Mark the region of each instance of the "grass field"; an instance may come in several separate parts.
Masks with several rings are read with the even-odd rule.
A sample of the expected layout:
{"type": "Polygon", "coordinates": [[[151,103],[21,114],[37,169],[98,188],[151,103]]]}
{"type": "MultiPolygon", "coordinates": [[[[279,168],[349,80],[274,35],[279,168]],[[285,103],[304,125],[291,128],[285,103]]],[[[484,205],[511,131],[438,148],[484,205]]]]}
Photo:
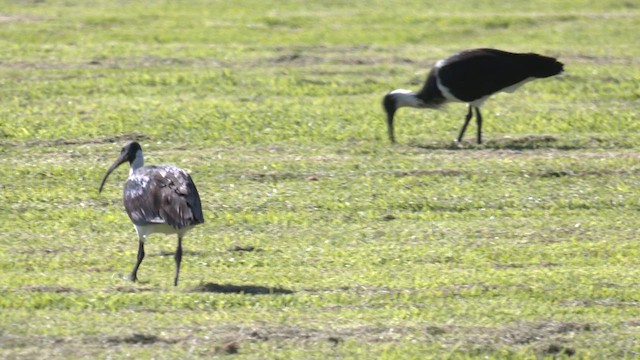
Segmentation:
{"type": "Polygon", "coordinates": [[[303,359],[546,358],[635,358],[640,356],[640,50],[640,4],[630,0],[412,1],[148,1],[0,0],[0,358],[172,358],[303,359]],[[564,75],[530,83],[513,94],[498,94],[483,106],[485,145],[475,145],[473,123],[462,146],[451,145],[467,110],[463,104],[452,104],[440,111],[401,109],[396,116],[398,145],[389,145],[381,98],[395,88],[419,89],[434,61],[462,49],[485,46],[557,56],[565,65],[564,75]],[[187,235],[180,286],[172,287],[174,236],[152,235],[136,284],[123,280],[135,262],[137,238],[122,205],[122,188],[128,169],[116,170],[101,195],[96,191],[107,168],[130,139],[141,142],[148,164],[176,164],[190,171],[201,193],[206,223],[187,235]]]}

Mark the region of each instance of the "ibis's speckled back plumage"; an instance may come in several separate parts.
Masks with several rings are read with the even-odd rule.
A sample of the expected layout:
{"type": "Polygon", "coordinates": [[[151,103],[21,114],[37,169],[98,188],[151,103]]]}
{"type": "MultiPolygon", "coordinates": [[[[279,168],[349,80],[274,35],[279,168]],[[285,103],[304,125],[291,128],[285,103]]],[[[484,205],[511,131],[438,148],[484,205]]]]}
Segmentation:
{"type": "Polygon", "coordinates": [[[204,222],[199,194],[190,176],[185,171],[174,166],[144,166],[135,170],[129,177],[124,187],[124,202],[127,213],[134,225],[141,225],[165,223],[176,229],[180,229],[200,224],[204,222]]]}

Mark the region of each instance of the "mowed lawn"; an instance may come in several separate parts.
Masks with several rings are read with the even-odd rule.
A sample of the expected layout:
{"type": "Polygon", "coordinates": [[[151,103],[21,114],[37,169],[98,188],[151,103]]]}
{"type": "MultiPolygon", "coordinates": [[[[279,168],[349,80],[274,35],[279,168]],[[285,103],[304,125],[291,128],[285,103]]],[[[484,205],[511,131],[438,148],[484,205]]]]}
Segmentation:
{"type": "Polygon", "coordinates": [[[640,352],[640,5],[634,1],[481,1],[146,1],[0,1],[0,338],[0,358],[159,358],[316,359],[535,358],[637,358],[640,352]],[[451,104],[439,111],[403,109],[396,114],[397,146],[388,142],[381,96],[395,88],[419,89],[435,60],[475,46],[555,56],[566,65],[562,76],[531,82],[513,94],[494,95],[483,107],[485,145],[475,145],[475,123],[470,124],[464,144],[452,144],[466,113],[465,104],[451,104]],[[148,164],[175,164],[190,171],[201,195],[206,223],[186,235],[180,285],[173,288],[175,236],[151,235],[136,284],[123,279],[135,263],[138,239],[122,205],[122,187],[129,169],[118,168],[98,195],[99,182],[126,142],[140,141],[148,164]]]}

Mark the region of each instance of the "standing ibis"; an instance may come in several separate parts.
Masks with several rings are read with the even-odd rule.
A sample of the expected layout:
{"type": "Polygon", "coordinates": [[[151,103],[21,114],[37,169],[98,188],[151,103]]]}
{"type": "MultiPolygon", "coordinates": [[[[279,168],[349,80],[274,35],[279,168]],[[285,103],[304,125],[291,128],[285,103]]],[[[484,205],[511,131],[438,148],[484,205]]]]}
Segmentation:
{"type": "Polygon", "coordinates": [[[132,142],[122,148],[119,157],[108,170],[101,183],[99,190],[100,193],[108,177],[117,167],[126,162],[130,165],[129,176],[124,187],[124,204],[126,211],[136,230],[139,239],[138,246],[137,261],[129,277],[133,281],[137,281],[137,271],[145,255],[144,244],[148,236],[154,233],[177,234],[178,242],[175,254],[175,267],[174,287],[178,284],[179,275],[182,256],[182,240],[185,234],[193,227],[204,222],[200,199],[196,187],[189,174],[183,170],[174,166],[167,165],[157,166],[144,166],[144,160],[140,143],[132,142]]]}
{"type": "Polygon", "coordinates": [[[563,72],[563,64],[554,58],[548,57],[533,53],[514,53],[493,49],[484,48],[463,51],[447,58],[438,61],[430,72],[422,89],[417,93],[407,90],[399,89],[391,92],[383,97],[383,106],[387,115],[388,134],[391,142],[395,143],[393,123],[395,112],[402,107],[429,108],[437,108],[448,102],[463,102],[468,103],[468,111],[463,125],[456,141],[460,143],[475,110],[477,129],[477,143],[482,144],[482,117],[480,111],[481,106],[488,97],[498,92],[512,92],[527,82],[539,78],[547,78],[563,72]]]}

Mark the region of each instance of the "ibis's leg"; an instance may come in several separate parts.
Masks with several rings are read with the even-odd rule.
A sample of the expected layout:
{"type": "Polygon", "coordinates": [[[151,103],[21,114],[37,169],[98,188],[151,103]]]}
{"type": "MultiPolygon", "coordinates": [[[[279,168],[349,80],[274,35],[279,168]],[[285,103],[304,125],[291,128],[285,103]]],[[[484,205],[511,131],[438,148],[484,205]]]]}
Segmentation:
{"type": "Polygon", "coordinates": [[[465,121],[458,136],[457,141],[457,142],[461,142],[467,127],[473,114],[472,111],[472,106],[470,103],[468,106],[468,112],[465,118],[465,121]]]}
{"type": "Polygon", "coordinates": [[[480,144],[482,143],[482,118],[479,107],[475,107],[476,114],[477,130],[477,143],[480,144]]]}
{"type": "Polygon", "coordinates": [[[387,115],[388,135],[391,143],[394,144],[396,142],[394,134],[394,125],[393,125],[395,110],[394,111],[387,114],[387,115]]]}
{"type": "Polygon", "coordinates": [[[145,255],[144,248],[144,239],[140,236],[139,243],[139,244],[137,256],[137,261],[129,277],[130,281],[137,281],[137,272],[140,265],[145,255]]]}
{"type": "Polygon", "coordinates": [[[179,277],[181,261],[182,257],[182,237],[178,235],[178,243],[177,248],[175,254],[175,260],[176,266],[174,282],[174,286],[177,286],[179,277]]]}

